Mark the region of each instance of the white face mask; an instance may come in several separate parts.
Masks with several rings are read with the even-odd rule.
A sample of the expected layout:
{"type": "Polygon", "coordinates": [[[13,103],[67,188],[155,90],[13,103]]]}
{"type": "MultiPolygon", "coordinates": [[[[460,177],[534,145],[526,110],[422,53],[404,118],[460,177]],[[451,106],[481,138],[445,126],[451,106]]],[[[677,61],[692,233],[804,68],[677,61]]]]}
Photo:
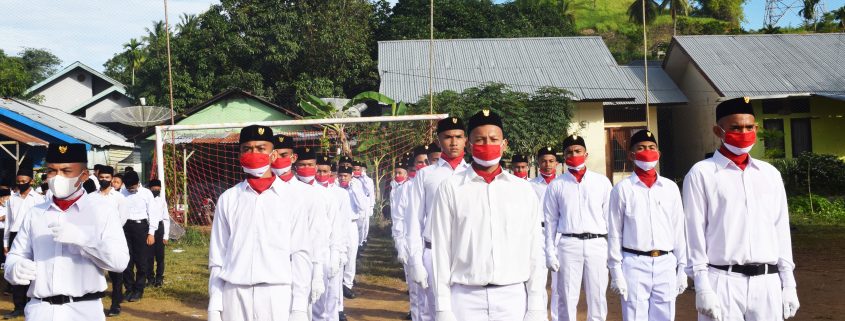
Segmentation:
{"type": "Polygon", "coordinates": [[[70,196],[82,186],[76,186],[77,183],[80,176],[73,178],[68,178],[63,176],[57,175],[53,177],[48,180],[48,185],[50,190],[53,194],[53,196],[59,199],[64,199],[70,196]]]}
{"type": "MultiPolygon", "coordinates": [[[[271,169],[275,176],[280,176],[284,174],[285,174],[291,170],[292,166],[287,166],[289,167],[281,168],[282,169],[275,168],[271,168],[271,169]]],[[[263,176],[263,173],[262,174],[263,176]]]]}
{"type": "Polygon", "coordinates": [[[655,168],[659,161],[647,162],[638,160],[634,160],[635,165],[639,168],[645,171],[648,171],[654,168],[655,168]]]}
{"type": "Polygon", "coordinates": [[[253,169],[248,167],[242,166],[244,172],[252,176],[257,177],[261,177],[270,169],[270,165],[268,163],[268,165],[258,168],[253,169]]]}

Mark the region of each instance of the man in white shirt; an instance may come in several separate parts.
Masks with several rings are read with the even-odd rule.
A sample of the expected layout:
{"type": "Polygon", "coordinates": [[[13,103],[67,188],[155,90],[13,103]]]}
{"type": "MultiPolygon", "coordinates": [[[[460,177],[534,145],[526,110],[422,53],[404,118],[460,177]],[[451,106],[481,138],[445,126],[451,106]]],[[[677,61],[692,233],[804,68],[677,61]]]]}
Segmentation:
{"type": "Polygon", "coordinates": [[[289,184],[285,184],[270,170],[271,164],[278,156],[274,149],[272,130],[267,126],[250,125],[241,130],[239,139],[240,163],[246,175],[246,179],[223,193],[216,203],[209,250],[209,320],[278,321],[303,321],[308,319],[309,286],[311,278],[311,237],[308,217],[313,203],[301,199],[296,190],[289,184]]]}
{"type": "MultiPolygon", "coordinates": [[[[542,208],[544,203],[546,191],[548,186],[557,176],[557,167],[559,164],[555,149],[547,146],[539,149],[536,155],[536,159],[538,172],[537,176],[529,180],[539,200],[542,208]]],[[[558,317],[559,297],[557,273],[551,273],[550,317],[552,321],[557,321],[558,317]]],[[[545,217],[543,214],[541,226],[545,227],[545,217]]],[[[554,241],[557,245],[558,237],[557,235],[554,241]]],[[[544,241],[545,239],[545,228],[544,229],[544,241]]],[[[545,240],[544,242],[544,252],[545,250],[545,240]]]]}
{"type": "Polygon", "coordinates": [[[376,197],[374,187],[374,181],[367,174],[365,162],[353,162],[353,177],[361,182],[366,196],[369,203],[368,203],[365,217],[358,221],[359,227],[359,245],[361,246],[361,250],[366,247],[369,231],[371,218],[374,213],[373,211],[375,204],[376,197]]]}
{"type": "MultiPolygon", "coordinates": [[[[4,214],[6,217],[6,227],[3,240],[4,246],[4,253],[8,253],[21,227],[24,220],[24,216],[34,207],[45,202],[45,197],[34,192],[31,186],[32,182],[33,172],[30,166],[21,166],[17,173],[15,180],[17,191],[13,192],[6,206],[6,211],[4,214]]],[[[24,315],[24,308],[27,302],[27,285],[12,285],[12,298],[14,305],[14,310],[4,315],[6,319],[13,318],[24,315]]]]}
{"type": "Polygon", "coordinates": [[[464,123],[458,117],[451,117],[438,121],[436,131],[438,144],[442,151],[441,157],[436,164],[426,167],[426,161],[420,162],[420,157],[415,157],[415,166],[417,170],[412,183],[408,188],[408,205],[405,215],[405,229],[409,254],[409,264],[413,281],[419,285],[421,290],[420,301],[420,321],[433,321],[436,314],[432,258],[431,253],[431,240],[430,219],[434,204],[434,198],[441,183],[447,178],[461,173],[470,167],[464,160],[465,149],[467,140],[464,123]]]}
{"type": "Polygon", "coordinates": [[[696,163],[684,179],[683,197],[689,253],[689,260],[696,288],[696,304],[700,320],[780,320],[794,317],[799,307],[794,270],[786,193],[780,173],[771,165],[748,154],[756,141],[757,126],[750,98],[727,99],[716,107],[716,122],[712,131],[723,143],[711,158],[696,163]]]}
{"type": "Polygon", "coordinates": [[[161,181],[157,179],[152,179],[148,184],[148,188],[154,197],[154,208],[159,215],[159,223],[154,236],[154,243],[151,249],[151,254],[148,258],[147,284],[148,283],[155,287],[162,287],[165,268],[165,247],[168,243],[171,221],[168,206],[166,202],[165,196],[160,194],[161,190],[161,181]]]}
{"type": "Polygon", "coordinates": [[[84,144],[59,144],[51,143],[48,147],[46,157],[48,179],[52,200],[33,207],[23,217],[19,232],[8,255],[5,277],[11,284],[30,286],[27,294],[31,299],[25,308],[25,318],[30,321],[75,320],[105,320],[101,299],[107,287],[104,271],[120,271],[128,264],[129,256],[115,207],[111,204],[95,201],[82,188],[83,182],[88,179],[86,149],[84,144]]]}
{"type": "Polygon", "coordinates": [[[326,156],[322,156],[318,158],[318,170],[315,179],[319,185],[328,189],[339,204],[339,216],[336,218],[341,220],[343,231],[342,236],[345,240],[341,246],[340,261],[341,266],[340,271],[335,277],[329,279],[331,286],[327,288],[328,297],[324,298],[328,300],[332,298],[336,302],[324,302],[324,308],[328,311],[333,311],[332,305],[336,303],[336,309],[338,312],[338,320],[343,321],[347,320],[344,312],[343,303],[344,297],[342,292],[344,273],[351,256],[348,251],[353,250],[357,250],[357,225],[354,219],[356,215],[352,208],[351,201],[348,191],[337,184],[337,167],[330,157],[326,156]]]}
{"type": "MultiPolygon", "coordinates": [[[[350,225],[347,236],[348,246],[347,250],[348,258],[346,266],[344,267],[343,286],[343,294],[346,299],[353,299],[357,296],[353,291],[354,282],[357,265],[356,261],[360,243],[358,242],[359,232],[358,228],[360,225],[358,221],[366,218],[366,212],[368,208],[369,201],[366,195],[361,181],[353,177],[354,167],[342,165],[338,169],[338,181],[340,186],[346,190],[350,199],[350,204],[354,214],[352,220],[353,227],[350,225]],[[354,227],[354,234],[352,229],[354,227]]],[[[343,163],[343,157],[340,162],[343,163]]]]}
{"type": "MultiPolygon", "coordinates": [[[[126,223],[128,212],[124,195],[113,188],[111,182],[113,178],[114,168],[110,166],[101,166],[97,171],[98,175],[97,177],[99,190],[89,194],[92,204],[103,204],[116,210],[110,214],[118,217],[117,224],[122,227],[126,223]]],[[[127,267],[123,267],[120,271],[115,272],[111,271],[108,272],[112,285],[111,302],[111,306],[107,312],[107,316],[111,317],[120,315],[121,311],[121,304],[124,298],[123,287],[124,282],[123,277],[123,272],[127,267]]],[[[121,241],[127,245],[125,237],[121,237],[121,241]]]]}
{"type": "Polygon", "coordinates": [[[473,160],[472,170],[468,170],[445,179],[438,190],[433,205],[431,227],[437,321],[482,321],[505,320],[545,321],[547,317],[545,293],[546,275],[542,245],[542,230],[538,223],[541,212],[540,204],[528,181],[503,171],[499,163],[507,146],[501,118],[490,110],[483,110],[470,118],[467,127],[473,160]]]}
{"type": "MultiPolygon", "coordinates": [[[[2,186],[0,189],[0,234],[5,234],[5,223],[7,211],[6,205],[11,195],[11,190],[5,187],[7,186],[2,186]]],[[[5,256],[6,252],[4,250],[0,257],[0,265],[5,264],[5,256]]]]}
{"type": "Polygon", "coordinates": [[[125,188],[120,192],[124,195],[128,213],[126,222],[123,227],[130,253],[130,262],[124,274],[124,279],[127,290],[126,299],[129,303],[139,301],[143,296],[146,285],[148,267],[148,259],[151,254],[154,237],[160,221],[160,210],[150,190],[141,186],[138,173],[133,171],[123,173],[123,180],[125,188]]]}
{"type": "Polygon", "coordinates": [[[417,288],[411,279],[410,270],[407,265],[408,261],[408,252],[406,244],[405,227],[405,212],[407,204],[407,199],[404,195],[410,180],[408,176],[407,168],[409,163],[402,161],[395,164],[391,184],[390,198],[391,230],[397,255],[398,261],[402,264],[408,289],[410,302],[410,310],[405,320],[412,320],[420,317],[416,316],[417,310],[416,305],[419,300],[417,297],[417,288]]]}
{"type": "Polygon", "coordinates": [[[545,246],[547,267],[557,274],[559,298],[558,316],[559,320],[576,321],[577,307],[583,280],[588,310],[587,321],[605,320],[607,315],[606,291],[608,284],[607,255],[607,218],[610,191],[613,187],[606,176],[586,169],[587,149],[583,137],[573,135],[566,138],[563,143],[565,160],[567,171],[548,186],[544,201],[545,223],[545,246]]]}
{"type": "Polygon", "coordinates": [[[529,164],[528,157],[524,155],[520,154],[514,154],[511,159],[511,172],[513,175],[523,179],[528,179],[529,171],[529,164]]]}
{"type": "Polygon", "coordinates": [[[621,297],[623,321],[670,321],[675,319],[675,298],[687,288],[687,276],[684,269],[686,265],[686,246],[683,208],[679,189],[673,181],[658,175],[655,168],[661,155],[654,136],[649,130],[640,130],[632,136],[629,145],[629,158],[635,166],[634,174],[618,183],[611,191],[608,226],[608,266],[611,277],[611,289],[621,297]]]}

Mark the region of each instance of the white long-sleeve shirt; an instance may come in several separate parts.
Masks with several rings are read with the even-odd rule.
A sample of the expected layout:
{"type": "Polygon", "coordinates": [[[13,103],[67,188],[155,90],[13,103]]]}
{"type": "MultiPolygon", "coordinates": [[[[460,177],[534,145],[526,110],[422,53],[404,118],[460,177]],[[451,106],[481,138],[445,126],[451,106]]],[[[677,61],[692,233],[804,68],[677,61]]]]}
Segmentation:
{"type": "Polygon", "coordinates": [[[90,195],[84,194],[65,211],[61,211],[53,202],[39,204],[31,209],[24,217],[21,228],[7,257],[5,275],[6,279],[10,280],[16,264],[23,259],[33,260],[36,264],[36,279],[30,282],[28,297],[43,298],[59,295],[78,297],[90,293],[106,291],[107,287],[104,270],[120,272],[125,269],[129,261],[129,253],[117,212],[117,208],[107,202],[97,202],[90,195]],[[60,243],[55,242],[49,225],[58,222],[75,226],[88,238],[84,246],[60,243]]]}
{"type": "Polygon", "coordinates": [[[312,202],[304,201],[294,188],[277,178],[268,190],[258,194],[244,181],[229,189],[220,196],[216,204],[209,251],[209,266],[212,271],[209,282],[209,311],[222,311],[224,307],[222,289],[225,283],[246,286],[265,284],[278,285],[292,285],[292,311],[307,311],[307,307],[311,277],[311,238],[309,226],[309,218],[312,202]]]}
{"type": "Polygon", "coordinates": [[[163,223],[163,239],[168,240],[169,238],[171,219],[168,206],[166,200],[163,196],[157,196],[159,197],[154,197],[154,201],[158,210],[159,216],[159,221],[163,223]]]}
{"type": "Polygon", "coordinates": [[[544,203],[546,248],[550,253],[556,249],[554,241],[556,233],[567,234],[579,234],[584,233],[607,234],[607,217],[610,193],[612,186],[608,178],[600,174],[587,170],[579,184],[573,174],[567,171],[552,182],[547,189],[544,203]]]}
{"type": "Polygon", "coordinates": [[[366,219],[366,211],[369,210],[369,200],[364,189],[363,184],[359,179],[353,179],[349,181],[349,186],[345,188],[349,194],[351,207],[356,216],[355,215],[355,219],[366,219]]]}
{"type": "Polygon", "coordinates": [[[434,277],[434,288],[437,311],[452,311],[450,285],[457,284],[473,286],[525,284],[527,293],[527,310],[545,310],[546,270],[542,245],[542,230],[537,223],[541,214],[539,202],[529,182],[503,171],[489,184],[473,170],[467,170],[444,180],[432,205],[432,254],[434,277]]]}
{"type": "Polygon", "coordinates": [[[103,194],[101,190],[98,190],[89,194],[91,201],[95,204],[105,203],[112,207],[118,210],[113,214],[117,215],[120,226],[124,225],[128,218],[128,209],[125,197],[123,194],[110,188],[107,194],[103,194]]]}
{"type": "MultiPolygon", "coordinates": [[[[396,183],[390,193],[390,199],[392,228],[391,230],[393,239],[397,247],[397,251],[403,251],[407,254],[406,236],[405,229],[405,213],[407,206],[407,191],[411,183],[411,180],[407,180],[401,183],[396,183]]],[[[390,183],[395,183],[395,180],[390,183]]]]}
{"type": "Polygon", "coordinates": [[[694,273],[706,272],[708,264],[718,265],[751,264],[778,264],[783,287],[792,287],[796,285],[793,273],[795,265],[793,261],[787,199],[781,176],[773,166],[763,161],[751,158],[744,171],[717,150],[711,158],[696,163],[684,178],[683,199],[689,248],[689,263],[694,273]]]}
{"type": "Polygon", "coordinates": [[[345,247],[345,243],[341,243],[345,238],[345,233],[348,222],[340,217],[340,202],[330,190],[318,184],[313,184],[313,179],[311,184],[305,185],[311,187],[314,201],[316,202],[315,207],[324,212],[324,218],[321,219],[320,237],[325,238],[319,241],[321,249],[314,249],[314,255],[319,258],[314,262],[326,264],[330,262],[330,256],[334,253],[339,253],[341,247],[345,247]]]}
{"type": "Polygon", "coordinates": [[[149,225],[148,234],[151,235],[155,235],[160,219],[160,214],[159,209],[150,190],[142,186],[139,186],[137,192],[131,194],[128,189],[122,189],[121,192],[126,199],[128,210],[128,220],[148,220],[149,225]]]}
{"type": "Polygon", "coordinates": [[[422,255],[425,242],[431,242],[431,234],[429,224],[434,199],[441,184],[445,179],[468,170],[470,166],[463,159],[454,170],[445,159],[441,158],[436,163],[419,170],[408,188],[408,203],[405,218],[405,228],[409,257],[409,264],[422,265],[422,255]]]}
{"type": "Polygon", "coordinates": [[[643,183],[637,175],[632,175],[617,184],[612,190],[610,198],[608,226],[608,269],[618,269],[621,273],[622,247],[640,251],[660,250],[672,252],[678,260],[678,267],[681,271],[686,264],[686,243],[683,206],[679,189],[674,182],[666,178],[658,176],[657,180],[650,189],[643,183]]]}
{"type": "MultiPolygon", "coordinates": [[[[369,207],[374,207],[375,203],[375,196],[374,183],[373,179],[368,176],[366,172],[363,172],[361,176],[356,178],[361,181],[364,192],[367,197],[369,207]]],[[[367,215],[372,215],[372,213],[367,213],[367,215]]]]}
{"type": "Polygon", "coordinates": [[[342,253],[346,253],[348,246],[348,225],[351,220],[351,211],[348,194],[346,191],[339,187],[331,185],[323,187],[321,184],[313,184],[319,189],[324,189],[327,197],[331,200],[330,223],[332,227],[330,245],[330,249],[333,254],[342,253]]]}
{"type": "Polygon", "coordinates": [[[3,242],[3,246],[10,249],[9,238],[11,232],[19,232],[23,220],[23,216],[32,208],[46,201],[45,197],[36,193],[31,189],[27,195],[23,196],[18,192],[13,192],[5,205],[6,227],[4,231],[3,242]]]}
{"type": "MultiPolygon", "coordinates": [[[[528,181],[532,183],[532,187],[541,203],[544,204],[546,191],[550,183],[546,183],[546,180],[541,176],[536,176],[528,181]]],[[[557,178],[559,177],[555,177],[552,181],[557,178]]]]}

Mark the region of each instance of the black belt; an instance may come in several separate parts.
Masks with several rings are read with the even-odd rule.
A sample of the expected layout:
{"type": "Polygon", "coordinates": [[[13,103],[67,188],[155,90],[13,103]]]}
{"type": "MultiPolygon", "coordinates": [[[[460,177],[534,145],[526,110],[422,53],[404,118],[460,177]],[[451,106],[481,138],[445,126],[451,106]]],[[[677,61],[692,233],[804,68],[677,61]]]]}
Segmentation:
{"type": "Polygon", "coordinates": [[[740,273],[744,275],[749,277],[762,275],[767,274],[771,274],[778,273],[779,269],[777,265],[771,264],[756,264],[734,265],[714,265],[710,264],[709,266],[720,270],[731,272],[740,273]]]}
{"type": "Polygon", "coordinates": [[[583,240],[599,238],[606,238],[607,236],[606,234],[602,234],[582,233],[578,234],[564,233],[563,236],[572,237],[577,238],[583,240]]]}
{"type": "Polygon", "coordinates": [[[428,241],[425,241],[424,244],[426,249],[432,249],[432,243],[428,241]]]}
{"type": "Polygon", "coordinates": [[[665,255],[670,253],[669,251],[655,250],[645,251],[641,251],[627,248],[623,247],[621,251],[642,256],[657,257],[665,255]]]}
{"type": "Polygon", "coordinates": [[[61,305],[73,302],[87,301],[91,301],[100,299],[105,297],[105,292],[95,292],[86,294],[80,297],[73,297],[62,295],[54,296],[43,298],[37,298],[43,302],[47,302],[53,305],[61,305]]]}
{"type": "Polygon", "coordinates": [[[148,223],[148,221],[147,219],[137,220],[132,220],[130,219],[126,222],[136,223],[134,224],[139,224],[148,223]]]}

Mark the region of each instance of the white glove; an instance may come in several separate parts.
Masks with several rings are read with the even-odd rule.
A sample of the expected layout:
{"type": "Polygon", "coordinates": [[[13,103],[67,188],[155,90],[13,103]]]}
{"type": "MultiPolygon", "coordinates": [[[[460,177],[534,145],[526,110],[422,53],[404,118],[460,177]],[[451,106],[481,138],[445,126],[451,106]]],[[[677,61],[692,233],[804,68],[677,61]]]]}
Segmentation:
{"type": "Polygon", "coordinates": [[[346,266],[348,262],[348,259],[349,253],[344,253],[340,256],[341,264],[342,266],[346,266]]]}
{"type": "Polygon", "coordinates": [[[625,277],[620,268],[615,268],[610,270],[611,278],[610,287],[613,293],[621,296],[624,301],[628,301],[627,284],[625,277]]]}
{"type": "Polygon", "coordinates": [[[546,264],[547,268],[554,272],[558,272],[560,268],[560,264],[558,259],[556,255],[547,255],[546,260],[546,264]]]}
{"type": "Polygon", "coordinates": [[[398,254],[397,258],[400,263],[404,265],[407,265],[408,261],[408,253],[404,249],[400,249],[398,252],[398,254]]]}
{"type": "Polygon", "coordinates": [[[325,287],[324,278],[323,268],[321,264],[316,264],[313,271],[312,275],[311,286],[311,303],[316,302],[325,291],[325,287]]]}
{"type": "Polygon", "coordinates": [[[308,321],[308,319],[307,314],[303,311],[291,311],[289,319],[289,321],[308,321]]]}
{"type": "Polygon", "coordinates": [[[547,321],[548,313],[544,310],[528,310],[524,317],[523,321],[547,321]]]}
{"type": "Polygon", "coordinates": [[[35,280],[36,276],[37,266],[35,262],[28,259],[22,258],[13,267],[11,283],[17,285],[29,285],[32,280],[35,280]]]}
{"type": "Polygon", "coordinates": [[[799,301],[797,296],[797,292],[795,287],[786,287],[782,289],[783,315],[784,319],[788,319],[795,316],[800,306],[799,301]]]}
{"type": "Polygon", "coordinates": [[[438,311],[437,313],[436,311],[435,321],[456,321],[456,319],[452,311],[438,311]]]}
{"type": "Polygon", "coordinates": [[[343,253],[341,253],[337,251],[333,251],[330,257],[329,268],[330,277],[333,277],[337,275],[340,271],[343,265],[341,257],[346,255],[343,253]]]}
{"type": "Polygon", "coordinates": [[[700,290],[696,295],[696,308],[698,312],[715,320],[718,321],[722,320],[722,308],[721,308],[718,296],[711,290],[700,290]]]}
{"type": "Polygon", "coordinates": [[[685,269],[679,269],[677,272],[677,283],[678,295],[682,294],[687,288],[688,286],[688,277],[684,270],[685,269]]]}
{"type": "Polygon", "coordinates": [[[419,264],[415,264],[412,269],[412,276],[414,282],[419,284],[423,289],[427,289],[429,287],[428,280],[428,274],[423,265],[419,264]]]}
{"type": "Polygon", "coordinates": [[[71,244],[79,246],[83,246],[87,244],[90,238],[90,237],[84,234],[76,225],[59,221],[48,225],[48,227],[51,231],[54,241],[60,243],[71,244]]]}
{"type": "Polygon", "coordinates": [[[222,321],[222,311],[208,311],[208,321],[222,321]]]}

